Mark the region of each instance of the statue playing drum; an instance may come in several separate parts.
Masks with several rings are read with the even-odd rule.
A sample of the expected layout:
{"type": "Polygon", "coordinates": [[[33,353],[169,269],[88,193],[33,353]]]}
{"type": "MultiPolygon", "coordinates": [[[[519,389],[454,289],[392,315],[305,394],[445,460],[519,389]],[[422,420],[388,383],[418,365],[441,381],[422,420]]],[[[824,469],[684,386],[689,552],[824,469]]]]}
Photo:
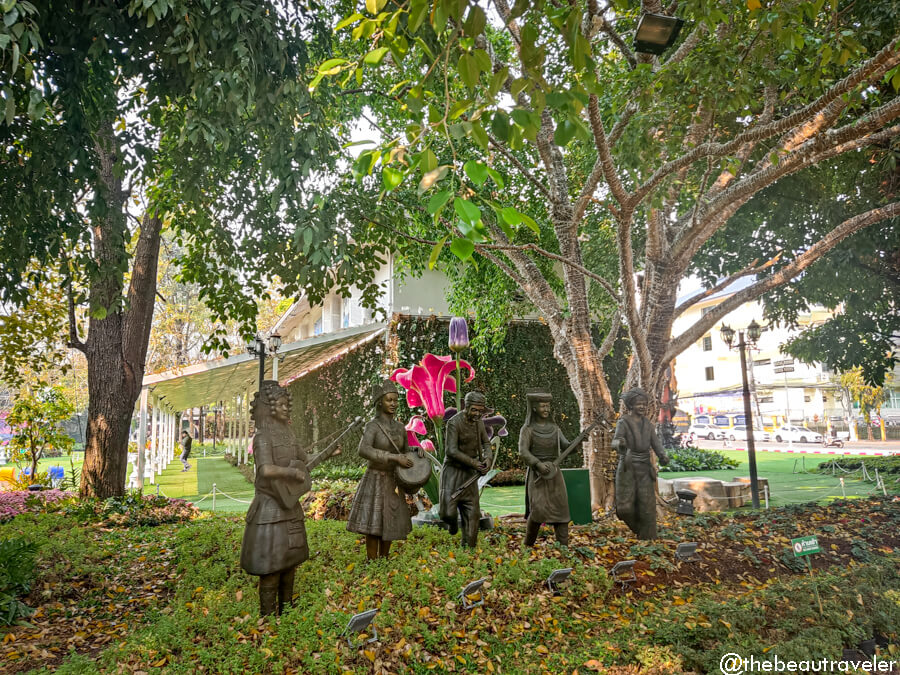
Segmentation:
{"type": "Polygon", "coordinates": [[[369,461],[368,467],[356,491],[346,527],[350,531],[365,535],[367,559],[387,557],[392,541],[406,538],[412,528],[410,515],[405,498],[398,486],[395,475],[395,467],[411,468],[415,463],[409,447],[405,427],[394,419],[398,406],[399,396],[395,384],[388,379],[373,388],[372,401],[376,411],[375,417],[366,424],[359,446],[359,455],[369,461]]]}

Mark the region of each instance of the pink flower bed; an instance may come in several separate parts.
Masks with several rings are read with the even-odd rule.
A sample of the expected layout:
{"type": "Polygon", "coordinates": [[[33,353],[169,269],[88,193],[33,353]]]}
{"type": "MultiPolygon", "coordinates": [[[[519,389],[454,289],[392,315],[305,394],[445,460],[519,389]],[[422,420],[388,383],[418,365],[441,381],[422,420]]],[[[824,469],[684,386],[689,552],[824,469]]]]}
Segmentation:
{"type": "Polygon", "coordinates": [[[6,521],[19,514],[30,511],[39,511],[43,509],[44,505],[73,497],[74,493],[57,489],[52,489],[38,492],[17,491],[0,492],[0,522],[6,521]]]}

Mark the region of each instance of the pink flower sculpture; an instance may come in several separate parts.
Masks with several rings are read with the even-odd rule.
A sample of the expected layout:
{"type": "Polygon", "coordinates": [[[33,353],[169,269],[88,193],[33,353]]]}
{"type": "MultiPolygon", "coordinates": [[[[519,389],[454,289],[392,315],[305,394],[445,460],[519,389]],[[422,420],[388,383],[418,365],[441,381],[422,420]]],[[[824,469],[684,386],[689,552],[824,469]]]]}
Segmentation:
{"type": "Polygon", "coordinates": [[[429,452],[435,452],[435,447],[432,441],[428,439],[419,440],[419,436],[427,433],[427,429],[422,415],[414,415],[409,421],[405,427],[408,439],[408,443],[410,447],[421,447],[429,452]]]}
{"type": "MultiPolygon", "coordinates": [[[[409,408],[424,407],[428,417],[433,420],[442,420],[445,412],[444,392],[456,393],[456,383],[454,374],[458,362],[451,356],[436,356],[428,352],[419,364],[414,365],[411,369],[399,368],[389,378],[406,389],[406,398],[409,408]]],[[[459,360],[460,368],[468,371],[468,376],[464,378],[465,383],[474,379],[474,370],[468,362],[459,360]]]]}

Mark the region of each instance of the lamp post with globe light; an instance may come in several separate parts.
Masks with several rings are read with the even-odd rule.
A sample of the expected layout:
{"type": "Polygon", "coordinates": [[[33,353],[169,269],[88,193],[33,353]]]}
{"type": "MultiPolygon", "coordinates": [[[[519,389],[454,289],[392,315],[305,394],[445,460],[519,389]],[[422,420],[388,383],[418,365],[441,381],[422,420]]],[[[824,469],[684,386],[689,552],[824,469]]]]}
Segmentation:
{"type": "Polygon", "coordinates": [[[740,356],[745,422],[747,433],[747,445],[750,476],[752,505],[755,509],[760,507],[755,448],[754,434],[749,386],[747,374],[747,362],[746,353],[747,349],[755,347],[760,337],[762,329],[753,319],[746,329],[746,340],[744,330],[738,330],[738,343],[734,345],[735,331],[726,324],[722,324],[720,331],[721,337],[730,349],[738,349],[740,356]]]}
{"type": "MultiPolygon", "coordinates": [[[[247,344],[247,352],[259,358],[259,374],[258,379],[259,387],[261,387],[265,374],[265,359],[267,352],[274,357],[281,345],[282,341],[279,334],[276,332],[270,335],[268,339],[268,345],[260,334],[256,335],[253,341],[247,344]]],[[[273,372],[273,378],[277,376],[273,372]]]]}

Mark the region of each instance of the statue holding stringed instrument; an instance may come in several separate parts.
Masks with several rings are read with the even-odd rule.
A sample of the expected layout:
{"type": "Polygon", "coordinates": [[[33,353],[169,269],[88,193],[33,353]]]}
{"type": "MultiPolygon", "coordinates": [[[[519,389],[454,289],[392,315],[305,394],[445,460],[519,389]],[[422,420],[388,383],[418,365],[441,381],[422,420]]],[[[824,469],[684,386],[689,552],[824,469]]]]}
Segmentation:
{"type": "Polygon", "coordinates": [[[520,455],[527,466],[526,485],[526,513],[527,521],[524,545],[529,548],[535,544],[541,525],[545,523],[553,527],[557,543],[568,546],[570,513],[565,482],[559,468],[562,461],[576,449],[596,424],[592,424],[571,443],[551,418],[551,393],[533,390],[526,395],[528,408],[525,421],[521,429],[518,446],[520,455]]]}
{"type": "Polygon", "coordinates": [[[264,381],[251,404],[251,411],[256,427],[253,443],[253,452],[256,466],[255,495],[247,513],[241,552],[241,567],[248,573],[259,577],[260,615],[280,614],[287,603],[291,605],[296,567],[309,557],[303,510],[299,499],[311,489],[310,470],[339,450],[339,440],[362,421],[358,418],[324,450],[310,459],[304,449],[300,447],[290,426],[291,395],[275,381],[264,381]]]}

